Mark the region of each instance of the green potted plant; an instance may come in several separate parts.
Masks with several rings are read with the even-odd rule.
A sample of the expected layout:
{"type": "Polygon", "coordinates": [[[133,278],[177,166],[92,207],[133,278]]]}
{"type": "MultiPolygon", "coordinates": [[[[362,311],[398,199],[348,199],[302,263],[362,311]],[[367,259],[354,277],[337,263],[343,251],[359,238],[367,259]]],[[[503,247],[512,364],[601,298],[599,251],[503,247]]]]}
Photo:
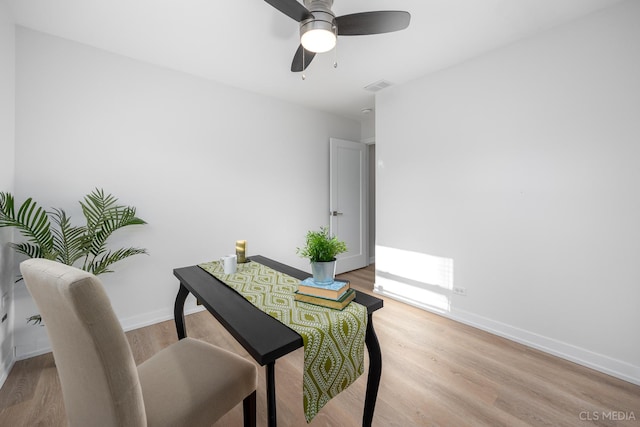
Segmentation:
{"type": "Polygon", "coordinates": [[[319,231],[308,231],[306,237],[306,245],[302,248],[297,248],[297,252],[301,257],[308,258],[311,264],[313,278],[316,283],[325,285],[330,284],[334,281],[336,264],[336,256],[347,251],[347,247],[345,242],[338,240],[336,236],[331,236],[327,227],[321,227],[319,231]]]}
{"type": "MultiPolygon", "coordinates": [[[[130,256],[147,253],[146,249],[134,247],[120,248],[115,250],[107,248],[107,240],[118,229],[129,226],[146,224],[146,222],[137,216],[135,207],[119,205],[116,198],[110,194],[105,194],[102,189],[95,189],[80,202],[87,224],[83,226],[74,226],[64,210],[54,208],[47,212],[29,197],[16,211],[15,200],[12,194],[0,191],[0,227],[15,227],[27,240],[23,242],[10,244],[15,251],[31,258],[44,258],[80,268],[96,275],[113,271],[111,265],[130,256]]],[[[36,324],[40,323],[40,315],[34,315],[28,319],[36,324]]]]}

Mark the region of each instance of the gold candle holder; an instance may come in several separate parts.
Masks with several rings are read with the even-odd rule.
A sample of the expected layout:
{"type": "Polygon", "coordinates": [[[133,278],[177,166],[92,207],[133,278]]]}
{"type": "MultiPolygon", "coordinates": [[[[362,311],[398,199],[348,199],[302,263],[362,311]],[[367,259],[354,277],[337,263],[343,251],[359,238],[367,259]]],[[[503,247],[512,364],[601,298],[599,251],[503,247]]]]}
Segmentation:
{"type": "Polygon", "coordinates": [[[236,242],[236,250],[237,262],[240,263],[245,263],[247,262],[246,257],[246,240],[239,240],[237,241],[236,242]]]}

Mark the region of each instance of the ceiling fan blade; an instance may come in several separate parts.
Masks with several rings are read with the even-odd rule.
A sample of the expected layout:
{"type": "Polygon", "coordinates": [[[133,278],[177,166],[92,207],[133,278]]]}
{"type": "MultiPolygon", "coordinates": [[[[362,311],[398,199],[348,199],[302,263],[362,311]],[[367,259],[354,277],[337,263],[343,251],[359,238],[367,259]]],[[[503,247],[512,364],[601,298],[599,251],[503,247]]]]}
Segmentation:
{"type": "Polygon", "coordinates": [[[295,0],[264,0],[278,10],[286,15],[299,22],[300,22],[312,16],[307,9],[301,4],[295,0]]]}
{"type": "Polygon", "coordinates": [[[408,27],[411,17],[409,13],[405,11],[376,11],[368,12],[358,13],[337,17],[336,20],[338,31],[338,35],[345,36],[365,35],[387,33],[402,30],[408,27]]]}
{"type": "Polygon", "coordinates": [[[309,65],[317,53],[305,50],[301,44],[295,54],[292,62],[291,69],[292,72],[300,72],[305,70],[309,65]],[[303,55],[304,57],[304,65],[303,62],[303,55]],[[304,55],[302,54],[304,49],[304,55]]]}

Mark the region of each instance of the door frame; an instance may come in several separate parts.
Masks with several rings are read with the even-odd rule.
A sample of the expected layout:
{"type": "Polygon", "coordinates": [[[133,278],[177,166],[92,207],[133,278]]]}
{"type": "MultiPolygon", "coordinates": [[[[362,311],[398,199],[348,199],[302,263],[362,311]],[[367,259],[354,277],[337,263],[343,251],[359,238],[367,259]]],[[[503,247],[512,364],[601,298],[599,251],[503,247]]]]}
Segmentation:
{"type": "Polygon", "coordinates": [[[335,206],[334,187],[334,181],[333,166],[339,153],[333,149],[333,141],[340,141],[361,144],[364,146],[362,164],[362,168],[360,176],[360,186],[362,193],[362,198],[360,204],[360,222],[359,222],[361,241],[360,242],[364,258],[364,263],[353,268],[354,264],[346,265],[340,262],[341,259],[339,255],[336,270],[337,275],[338,274],[355,269],[365,267],[370,264],[369,245],[369,159],[368,143],[360,141],[353,141],[332,137],[330,140],[330,166],[329,217],[330,231],[332,235],[336,233],[336,217],[331,213],[338,210],[339,206],[335,206]]]}

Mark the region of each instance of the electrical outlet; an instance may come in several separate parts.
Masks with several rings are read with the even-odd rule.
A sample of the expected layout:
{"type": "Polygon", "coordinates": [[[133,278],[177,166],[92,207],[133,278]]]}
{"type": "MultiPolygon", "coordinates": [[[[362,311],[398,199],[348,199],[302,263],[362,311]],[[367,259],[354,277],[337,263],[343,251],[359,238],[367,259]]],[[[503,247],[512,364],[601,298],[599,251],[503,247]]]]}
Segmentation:
{"type": "Polygon", "coordinates": [[[468,295],[467,294],[466,288],[462,287],[454,287],[453,289],[453,293],[457,295],[464,296],[468,295]]]}

